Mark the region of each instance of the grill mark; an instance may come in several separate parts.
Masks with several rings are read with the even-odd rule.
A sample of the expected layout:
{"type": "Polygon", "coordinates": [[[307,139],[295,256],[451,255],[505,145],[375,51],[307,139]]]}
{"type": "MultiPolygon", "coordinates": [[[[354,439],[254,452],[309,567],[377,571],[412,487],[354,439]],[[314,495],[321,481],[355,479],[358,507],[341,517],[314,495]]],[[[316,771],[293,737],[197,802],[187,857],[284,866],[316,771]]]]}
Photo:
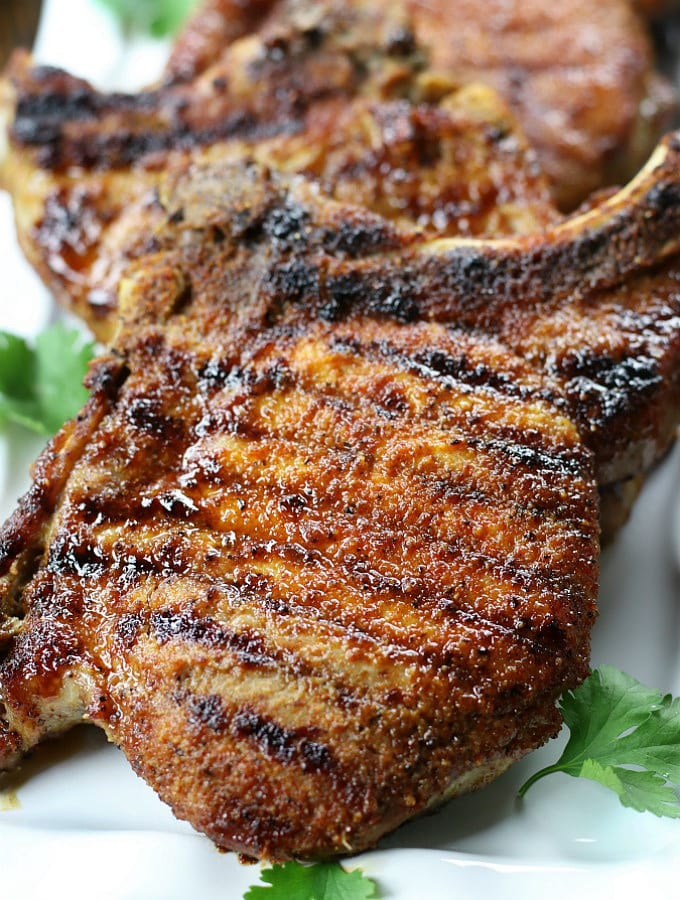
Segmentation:
{"type": "MultiPolygon", "coordinates": [[[[464,442],[474,449],[482,449],[499,460],[510,457],[515,465],[521,465],[534,474],[537,469],[569,477],[581,474],[587,467],[587,452],[576,444],[554,443],[549,436],[534,428],[529,433],[492,421],[485,421],[485,429],[501,433],[487,440],[471,435],[464,435],[464,442]]],[[[375,392],[355,397],[343,390],[327,389],[300,373],[288,368],[285,388],[291,395],[296,389],[311,402],[318,401],[329,407],[357,413],[368,434],[371,428],[366,421],[366,399],[373,403],[373,413],[380,419],[398,419],[419,423],[438,421],[439,401],[445,406],[446,396],[432,398],[432,404],[416,416],[410,415],[410,406],[389,404],[387,408],[376,399],[375,392]]],[[[502,379],[497,387],[489,383],[481,384],[484,373],[472,370],[467,381],[463,370],[460,379],[447,375],[436,380],[445,390],[468,386],[476,390],[486,388],[502,394],[502,379]]],[[[421,377],[426,385],[432,383],[423,368],[409,356],[399,354],[403,369],[421,377]]],[[[207,436],[222,423],[223,418],[217,410],[202,421],[201,436],[207,436]]],[[[528,390],[525,398],[510,387],[506,395],[515,399],[550,400],[542,390],[528,390]]],[[[277,435],[271,424],[268,430],[262,429],[260,421],[257,435],[260,440],[275,439],[277,435]]],[[[362,360],[368,362],[386,357],[383,347],[377,353],[362,355],[362,360]]],[[[442,432],[446,429],[446,421],[441,423],[442,432]]],[[[258,397],[254,390],[248,396],[258,397]]]]}
{"type": "MultiPolygon", "coordinates": [[[[267,648],[262,637],[247,630],[237,632],[227,629],[210,617],[198,618],[188,611],[178,613],[168,609],[152,612],[150,616],[150,624],[159,643],[163,645],[175,638],[184,639],[210,649],[222,649],[233,653],[241,665],[247,668],[258,668],[277,669],[281,661],[281,654],[267,648]]],[[[296,671],[299,676],[309,672],[296,671]]]]}
{"type": "MultiPolygon", "coordinates": [[[[151,613],[149,621],[161,645],[173,639],[187,640],[210,649],[220,648],[234,654],[241,665],[251,668],[287,672],[295,678],[308,677],[324,672],[326,681],[333,684],[339,696],[356,698],[364,691],[358,686],[350,687],[337,679],[337,672],[330,670],[324,665],[317,669],[311,667],[290,651],[269,648],[261,635],[249,630],[234,632],[209,617],[201,618],[189,611],[177,612],[170,608],[151,613]]],[[[274,609],[281,614],[294,616],[304,621],[326,621],[344,632],[343,640],[352,644],[358,638],[363,644],[367,641],[384,650],[388,658],[396,660],[395,651],[401,659],[411,658],[434,667],[452,664],[451,652],[442,647],[414,650],[407,641],[399,641],[387,621],[372,622],[352,616],[354,609],[347,606],[342,610],[342,615],[324,616],[318,608],[303,605],[288,596],[283,607],[272,595],[267,578],[259,574],[257,588],[261,594],[253,593],[251,584],[243,597],[250,606],[255,602],[259,611],[264,614],[274,609]]],[[[530,618],[519,616],[512,626],[488,618],[473,610],[460,608],[436,598],[427,605],[443,613],[449,621],[454,618],[456,626],[472,633],[471,638],[478,639],[481,631],[508,640],[516,648],[523,647],[533,654],[551,655],[556,642],[551,623],[538,622],[533,636],[517,632],[532,627],[530,618]]],[[[119,631],[127,649],[137,640],[143,629],[140,614],[122,618],[119,631]]],[[[244,585],[232,584],[234,590],[241,590],[244,585]]],[[[404,598],[390,598],[397,603],[404,598]]]]}
{"type": "Polygon", "coordinates": [[[629,414],[635,408],[647,403],[650,396],[664,381],[658,360],[644,354],[616,359],[607,354],[596,354],[588,350],[568,352],[550,367],[565,383],[565,390],[579,419],[594,423],[601,429],[618,416],[629,414]]]}
{"type": "Polygon", "coordinates": [[[525,400],[544,400],[553,405],[561,400],[555,392],[544,387],[538,388],[522,384],[516,374],[489,368],[485,363],[470,361],[464,351],[456,357],[450,353],[436,349],[425,349],[410,355],[385,342],[373,343],[366,348],[368,358],[379,356],[398,365],[401,369],[414,373],[427,380],[434,380],[447,387],[453,388],[464,385],[477,389],[488,390],[509,398],[525,400]]]}
{"type": "Polygon", "coordinates": [[[337,762],[329,748],[317,740],[320,733],[319,728],[311,727],[287,728],[272,719],[247,707],[233,712],[228,709],[222,697],[216,694],[200,695],[185,691],[178,691],[173,698],[186,709],[190,722],[219,734],[229,733],[238,740],[256,744],[264,754],[285,765],[296,765],[305,773],[329,772],[336,768],[337,762]]]}
{"type": "Polygon", "coordinates": [[[284,764],[297,764],[303,772],[328,772],[336,767],[336,761],[329,748],[313,739],[318,733],[318,729],[310,728],[286,729],[268,717],[247,709],[245,709],[235,715],[232,721],[233,732],[237,737],[252,739],[265,754],[284,764]]]}
{"type": "MultiPolygon", "coordinates": [[[[88,540],[78,538],[73,525],[59,531],[52,544],[48,564],[52,572],[90,578],[98,577],[106,571],[113,575],[117,568],[124,580],[154,574],[182,573],[193,561],[183,551],[184,533],[176,533],[170,541],[138,555],[134,544],[118,539],[113,557],[88,540]]],[[[90,496],[87,510],[89,519],[100,523],[126,525],[133,521],[137,527],[160,514],[168,518],[186,520],[196,540],[201,533],[207,535],[213,545],[216,529],[209,513],[182,503],[181,514],[161,504],[164,494],[153,503],[143,500],[135,506],[126,499],[122,507],[113,507],[120,518],[115,521],[105,497],[100,505],[90,496]]],[[[476,542],[465,538],[458,531],[455,536],[456,557],[476,560],[486,571],[499,572],[519,588],[555,586],[555,570],[522,566],[506,557],[480,551],[476,542]]],[[[294,543],[252,538],[252,529],[248,528],[245,534],[235,533],[228,552],[232,561],[262,558],[278,558],[308,565],[325,559],[319,550],[294,543]]],[[[523,509],[514,501],[472,490],[469,485],[432,479],[418,487],[418,494],[425,497],[429,487],[436,493],[434,501],[445,502],[453,488],[459,509],[463,503],[468,508],[460,513],[461,521],[476,520],[475,507],[488,505],[489,498],[512,514],[514,509],[523,509]]],[[[314,492],[303,497],[284,483],[268,492],[279,495],[278,507],[288,519],[299,519],[308,507],[319,513],[319,498],[314,492]]],[[[405,527],[403,518],[389,517],[389,510],[383,509],[380,525],[382,546],[391,547],[416,531],[405,527]]],[[[343,498],[328,508],[326,519],[338,525],[335,512],[342,517],[344,523],[351,523],[356,512],[343,507],[343,498]]],[[[257,507],[257,502],[248,497],[249,482],[242,478],[240,494],[244,507],[257,507]]],[[[446,535],[428,530],[431,541],[446,542],[446,535]]],[[[83,505],[75,497],[74,507],[79,513],[83,505]]],[[[531,526],[528,521],[519,528],[525,530],[531,526]]],[[[417,530],[421,533],[424,526],[420,521],[417,530]]],[[[221,551],[215,546],[215,558],[221,551]]],[[[228,528],[220,534],[231,534],[228,528]]],[[[334,563],[343,571],[341,563],[334,563]]]]}
{"type": "MultiPolygon", "coordinates": [[[[461,441],[455,439],[450,445],[482,450],[488,454],[489,482],[497,493],[493,477],[503,459],[510,457],[514,465],[520,465],[533,476],[537,469],[571,478],[587,470],[585,451],[577,445],[543,449],[541,432],[536,430],[525,433],[518,429],[501,424],[495,427],[496,436],[486,439],[471,436],[461,441]]],[[[136,485],[126,485],[126,489],[117,494],[97,497],[89,493],[73,499],[84,518],[91,522],[106,521],[112,524],[133,520],[140,523],[161,514],[201,524],[205,519],[195,501],[180,488],[159,489],[156,496],[145,496],[135,502],[130,499],[144,493],[144,485],[141,481],[136,485]]],[[[341,404],[343,412],[353,411],[362,416],[362,429],[370,432],[370,423],[365,423],[366,409],[360,407],[361,398],[353,398],[350,394],[328,395],[323,388],[313,384],[306,389],[300,377],[295,377],[288,368],[283,384],[289,393],[298,386],[306,399],[319,402],[331,409],[337,402],[341,404]]],[[[481,488],[469,479],[464,482],[455,481],[455,492],[462,499],[466,492],[474,498],[481,488]]],[[[144,407],[144,428],[167,430],[165,418],[158,424],[155,417],[147,421],[149,410],[144,407]]],[[[389,417],[407,419],[407,413],[398,404],[390,403],[389,417]]],[[[416,424],[428,422],[428,410],[410,420],[416,424]]],[[[209,432],[210,419],[202,419],[200,425],[201,436],[209,432]]],[[[243,492],[252,486],[245,475],[239,478],[243,492]]],[[[260,434],[260,441],[277,439],[271,426],[268,435],[260,434]]],[[[305,454],[293,445],[292,456],[305,454]]],[[[508,475],[507,466],[502,464],[499,474],[508,475]]],[[[175,431],[183,431],[178,422],[173,422],[175,431]]],[[[255,399],[263,392],[259,388],[253,391],[255,399]]],[[[217,470],[211,474],[214,481],[219,475],[217,470]]],[[[271,387],[274,381],[265,373],[271,387]]],[[[244,398],[234,396],[234,403],[244,398]]],[[[447,433],[442,425],[442,438],[447,433]]],[[[245,378],[239,383],[244,384],[250,380],[245,378]]],[[[382,442],[384,449],[389,437],[382,442]]],[[[286,488],[286,494],[290,494],[292,489],[286,488]]],[[[179,450],[174,456],[182,456],[179,450]]],[[[383,418],[377,410],[376,416],[383,418]]]]}
{"type": "MultiPolygon", "coordinates": [[[[70,167],[93,169],[103,167],[107,170],[124,169],[153,154],[171,151],[182,151],[227,140],[262,141],[279,136],[296,134],[304,127],[301,115],[290,110],[264,122],[253,110],[239,109],[227,111],[217,121],[206,127],[195,127],[189,122],[174,120],[163,130],[151,128],[144,131],[125,130],[118,118],[116,131],[94,130],[77,138],[69,137],[66,128],[70,119],[61,113],[76,110],[75,121],[97,123],[108,114],[135,113],[146,100],[155,101],[154,94],[139,95],[131,105],[132,95],[93,95],[85,102],[77,101],[67,95],[51,94],[42,102],[43,109],[49,105],[50,115],[43,115],[35,107],[36,94],[20,98],[10,134],[16,144],[39,149],[38,162],[41,168],[57,171],[70,167]]],[[[155,114],[161,118],[170,110],[160,106],[155,114]]]]}
{"type": "MultiPolygon", "coordinates": [[[[250,629],[234,632],[209,617],[200,618],[190,611],[179,612],[166,609],[152,613],[149,622],[160,644],[164,644],[173,639],[187,640],[210,649],[221,649],[232,653],[243,667],[255,669],[283,670],[297,678],[313,676],[317,671],[290,651],[269,647],[263,637],[250,629]]],[[[287,595],[285,615],[311,622],[328,623],[344,632],[343,641],[352,644],[356,639],[367,640],[383,650],[389,659],[395,652],[403,658],[417,659],[434,667],[452,664],[452,655],[442,647],[413,648],[409,643],[398,639],[390,622],[379,614],[375,620],[365,618],[366,608],[360,604],[344,605],[340,614],[334,613],[331,618],[312,604],[306,605],[287,595]]],[[[450,637],[460,629],[476,637],[483,631],[493,633],[496,637],[509,640],[510,645],[527,649],[533,654],[552,654],[555,642],[552,635],[547,643],[542,639],[545,622],[536,623],[534,636],[520,633],[531,628],[531,620],[519,612],[511,625],[489,618],[472,609],[464,609],[438,597],[425,604],[432,611],[438,611],[456,630],[450,637]]],[[[258,610],[266,615],[268,605],[263,597],[248,589],[244,599],[253,608],[254,601],[258,610]]],[[[275,595],[276,585],[260,574],[257,585],[262,594],[275,595]]],[[[396,610],[405,598],[396,595],[388,601],[396,610]]],[[[337,675],[323,666],[323,670],[337,683],[337,675]]],[[[426,640],[434,640],[436,630],[433,626],[432,633],[426,640]]],[[[340,687],[346,694],[350,689],[343,682],[340,687]]],[[[356,693],[356,685],[351,690],[356,693]]]]}
{"type": "Polygon", "coordinates": [[[188,711],[190,721],[205,725],[212,731],[219,733],[225,731],[229,723],[229,719],[222,699],[219,695],[213,694],[201,696],[189,693],[187,697],[181,694],[175,697],[179,702],[183,702],[188,711]]]}
{"type": "Polygon", "coordinates": [[[505,429],[508,436],[488,439],[471,437],[467,439],[467,443],[471,448],[484,450],[487,454],[498,454],[506,456],[512,461],[513,465],[520,465],[530,471],[540,470],[565,476],[581,476],[584,471],[584,450],[577,445],[562,452],[551,454],[545,450],[512,440],[509,435],[515,435],[519,441],[524,435],[517,429],[505,429]]]}
{"type": "MultiPolygon", "coordinates": [[[[148,621],[159,643],[163,644],[173,640],[183,640],[213,649],[218,648],[234,654],[240,665],[251,670],[276,674],[287,680],[298,682],[302,679],[322,678],[324,685],[333,691],[336,703],[343,708],[358,708],[369,693],[378,704],[381,700],[380,692],[360,684],[349,684],[345,674],[323,664],[310,665],[295,652],[275,646],[268,646],[262,636],[247,628],[237,633],[208,616],[202,618],[190,611],[177,612],[169,607],[150,614],[138,613],[122,622],[121,640],[128,651],[145,631],[143,622],[148,621]]],[[[265,615],[273,611],[288,616],[293,610],[286,605],[283,612],[279,603],[258,597],[258,611],[265,615]]],[[[356,643],[357,636],[351,628],[344,630],[343,640],[356,643]]],[[[250,587],[247,592],[248,602],[252,605],[255,596],[250,587]]],[[[386,697],[390,689],[385,688],[386,697]]]]}

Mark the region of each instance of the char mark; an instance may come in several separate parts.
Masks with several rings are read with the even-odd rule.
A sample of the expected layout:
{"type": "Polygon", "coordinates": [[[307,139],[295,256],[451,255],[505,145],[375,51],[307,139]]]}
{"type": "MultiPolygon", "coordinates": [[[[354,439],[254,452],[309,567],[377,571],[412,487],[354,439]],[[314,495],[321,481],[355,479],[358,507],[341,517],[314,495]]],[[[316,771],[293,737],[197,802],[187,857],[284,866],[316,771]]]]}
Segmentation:
{"type": "Polygon", "coordinates": [[[420,315],[419,305],[406,273],[386,278],[367,277],[358,271],[345,274],[329,275],[323,285],[318,310],[319,318],[327,322],[335,322],[348,318],[355,313],[362,313],[407,324],[418,319],[420,315]]]}
{"type": "Polygon", "coordinates": [[[599,354],[586,349],[571,351],[555,364],[555,371],[564,381],[567,394],[575,403],[577,413],[583,416],[583,409],[588,411],[587,421],[605,424],[620,415],[630,412],[633,405],[643,404],[664,381],[655,358],[641,354],[635,357],[616,358],[606,353],[599,354]]]}
{"type": "Polygon", "coordinates": [[[160,644],[164,644],[174,639],[181,639],[196,643],[209,649],[222,649],[234,653],[240,665],[251,668],[278,668],[279,661],[276,653],[268,650],[262,637],[247,630],[236,632],[229,630],[210,617],[198,618],[189,612],[175,612],[171,610],[154,611],[150,617],[151,626],[160,644]]]}
{"type": "MultiPolygon", "coordinates": [[[[500,454],[509,457],[514,464],[522,466],[531,471],[539,470],[558,474],[564,476],[583,476],[585,465],[584,450],[578,445],[570,448],[556,449],[550,451],[538,447],[530,446],[524,441],[500,438],[487,439],[470,437],[467,442],[470,447],[477,448],[489,453],[500,454]]],[[[523,436],[518,435],[519,440],[523,436]]]]}
{"type": "Polygon", "coordinates": [[[563,401],[554,391],[544,387],[539,388],[523,384],[516,374],[503,371],[497,367],[491,368],[484,363],[470,360],[466,354],[453,355],[437,349],[428,349],[408,357],[395,352],[388,344],[381,347],[382,354],[388,358],[398,360],[416,373],[434,379],[452,387],[461,384],[476,388],[488,389],[507,397],[522,399],[542,399],[559,406],[563,401]]]}
{"type": "Polygon", "coordinates": [[[235,715],[232,721],[233,732],[236,736],[254,741],[264,753],[279,762],[288,764],[295,763],[305,772],[323,772],[335,768],[336,761],[328,747],[313,739],[319,732],[314,728],[286,729],[271,719],[249,710],[245,709],[235,715]]]}
{"type": "Polygon", "coordinates": [[[113,169],[128,168],[148,155],[175,150],[187,150],[232,139],[249,140],[265,140],[281,134],[291,134],[300,129],[300,122],[289,116],[277,116],[265,122],[248,109],[229,110],[216,121],[202,127],[196,127],[184,120],[181,104],[160,92],[149,92],[138,95],[100,95],[81,88],[74,92],[56,92],[41,94],[28,94],[20,97],[11,130],[12,140],[20,145],[37,148],[39,152],[38,162],[42,167],[56,171],[72,166],[90,169],[113,169]],[[108,130],[96,126],[110,116],[115,118],[118,127],[108,130]],[[136,130],[121,127],[121,121],[139,121],[141,115],[145,119],[136,130]],[[77,136],[70,136],[68,122],[80,123],[77,136]],[[168,121],[166,128],[158,128],[158,121],[168,121]]]}
{"type": "Polygon", "coordinates": [[[173,696],[176,701],[186,709],[189,719],[194,725],[207,727],[211,731],[220,734],[229,733],[238,740],[255,743],[263,753],[281,763],[297,765],[304,772],[329,772],[337,766],[336,760],[328,747],[317,740],[319,732],[315,727],[286,728],[271,719],[246,707],[234,713],[228,709],[222,697],[216,694],[199,695],[186,691],[177,691],[173,696]]]}

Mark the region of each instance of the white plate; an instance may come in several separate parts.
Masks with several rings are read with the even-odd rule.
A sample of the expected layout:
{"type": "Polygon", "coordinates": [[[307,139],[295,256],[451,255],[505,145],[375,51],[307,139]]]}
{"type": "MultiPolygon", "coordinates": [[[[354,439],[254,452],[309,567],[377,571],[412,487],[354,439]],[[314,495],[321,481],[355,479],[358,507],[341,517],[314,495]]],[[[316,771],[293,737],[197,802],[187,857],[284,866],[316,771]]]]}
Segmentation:
{"type": "MultiPolygon", "coordinates": [[[[530,773],[557,757],[563,737],[520,763],[485,790],[451,802],[440,812],[401,828],[375,851],[351,861],[379,882],[382,897],[394,900],[463,900],[493,895],[501,900],[573,897],[575,890],[585,897],[677,896],[680,873],[680,823],[625,810],[613,795],[594,784],[557,775],[536,784],[521,806],[516,800],[517,788],[530,773]]],[[[241,866],[233,855],[218,853],[207,840],[177,821],[146,785],[134,776],[122,755],[94,729],[80,729],[60,742],[39,749],[14,782],[20,808],[0,811],[0,882],[3,895],[56,900],[185,900],[236,900],[258,877],[258,868],[241,866]]],[[[680,451],[675,451],[650,480],[627,527],[603,557],[600,619],[594,635],[594,664],[610,663],[663,690],[680,691],[680,592],[673,537],[680,486],[680,451]]],[[[153,77],[164,47],[141,42],[127,52],[120,44],[111,23],[84,0],[48,0],[36,54],[43,61],[65,65],[105,85],[130,85],[153,77]]],[[[3,265],[0,328],[34,334],[51,316],[49,298],[20,255],[12,234],[9,207],[4,197],[0,203],[0,252],[3,265]]],[[[27,466],[37,451],[39,442],[15,429],[0,440],[0,514],[7,514],[28,482],[27,466]]]]}

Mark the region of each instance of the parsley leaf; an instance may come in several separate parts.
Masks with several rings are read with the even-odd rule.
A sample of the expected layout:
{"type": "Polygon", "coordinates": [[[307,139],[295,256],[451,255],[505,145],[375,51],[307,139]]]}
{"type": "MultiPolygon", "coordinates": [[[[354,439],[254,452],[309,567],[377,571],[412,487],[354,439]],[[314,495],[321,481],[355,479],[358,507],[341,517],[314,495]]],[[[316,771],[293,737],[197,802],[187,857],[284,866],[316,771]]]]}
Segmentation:
{"type": "Polygon", "coordinates": [[[123,30],[127,33],[143,33],[159,38],[174,34],[183,23],[191,10],[196,5],[196,0],[98,0],[99,3],[109,9],[118,20],[123,30]]]}
{"type": "Polygon", "coordinates": [[[31,430],[46,434],[55,433],[66,420],[78,412],[89,395],[82,383],[89,362],[93,356],[94,346],[93,342],[85,342],[79,332],[58,324],[40,333],[33,349],[20,337],[0,331],[0,421],[13,421],[31,430]]]}
{"type": "Polygon", "coordinates": [[[680,803],[675,788],[680,787],[680,698],[674,699],[642,684],[630,676],[613,667],[605,666],[593,672],[580,687],[562,697],[559,705],[571,734],[561,757],[556,763],[534,774],[520,789],[520,797],[538,780],[548,774],[560,771],[572,776],[586,778],[602,784],[615,792],[623,805],[641,811],[650,811],[659,816],[680,818],[680,803]]]}
{"type": "Polygon", "coordinates": [[[268,886],[257,885],[250,888],[244,896],[244,900],[369,900],[376,897],[376,884],[364,876],[359,869],[347,871],[337,863],[322,863],[306,867],[294,861],[264,869],[261,873],[261,878],[268,886]]]}

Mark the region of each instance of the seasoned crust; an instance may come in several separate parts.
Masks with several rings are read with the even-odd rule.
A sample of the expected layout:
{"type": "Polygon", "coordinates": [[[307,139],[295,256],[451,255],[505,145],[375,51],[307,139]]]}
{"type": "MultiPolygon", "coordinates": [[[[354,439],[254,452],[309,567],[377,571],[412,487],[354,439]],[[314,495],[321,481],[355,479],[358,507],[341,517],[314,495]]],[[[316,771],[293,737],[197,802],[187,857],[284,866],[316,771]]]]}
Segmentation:
{"type": "MultiPolygon", "coordinates": [[[[654,71],[653,49],[646,25],[633,6],[648,14],[672,7],[672,2],[613,0],[598,3],[576,0],[548,5],[542,0],[492,0],[483,4],[469,0],[407,0],[417,41],[426,51],[429,66],[446,74],[459,84],[482,82],[499,91],[510,104],[550,180],[557,203],[563,210],[572,210],[594,190],[630,179],[645,161],[662,133],[671,126],[678,102],[672,86],[654,71]]],[[[185,71],[202,72],[223,52],[223,26],[221,18],[232,4],[223,0],[213,0],[195,13],[179,43],[185,71]]],[[[273,19],[287,15],[285,3],[269,3],[273,19]]],[[[376,5],[387,12],[395,7],[393,0],[384,0],[376,5]]],[[[243,15],[230,16],[229,20],[243,26],[243,15]]],[[[178,68],[173,57],[168,71],[178,68]]]]}
{"type": "Polygon", "coordinates": [[[424,72],[418,47],[406,39],[408,20],[395,9],[386,20],[359,4],[342,13],[339,3],[293,4],[290,22],[280,13],[257,34],[227,47],[217,62],[191,82],[175,82],[135,95],[105,95],[60,71],[32,66],[26,54],[16,54],[0,99],[10,134],[8,151],[0,165],[0,179],[13,195],[19,237],[24,251],[60,302],[84,318],[100,338],[109,339],[116,325],[116,285],[129,260],[152,249],[153,231],[162,216],[155,197],[164,172],[197,163],[251,157],[262,164],[316,178],[329,195],[440,235],[529,233],[557,220],[546,182],[532,153],[503,102],[488,87],[472,86],[456,91],[451,82],[424,72]]]}
{"type": "Polygon", "coordinates": [[[479,81],[499,90],[514,111],[550,180],[558,207],[571,211],[593,191],[607,184],[619,184],[631,178],[645,161],[662,133],[671,126],[677,100],[672,86],[654,72],[653,50],[647,28],[628,0],[574,0],[550,4],[540,0],[407,0],[414,17],[415,33],[428,51],[430,66],[444,71],[460,83],[479,81]]]}
{"type": "MultiPolygon", "coordinates": [[[[123,282],[122,326],[115,342],[121,376],[102,397],[103,417],[91,417],[89,435],[54,503],[42,509],[43,550],[20,590],[25,615],[0,664],[0,687],[8,722],[27,748],[53,727],[85,715],[121,746],[135,768],[173,809],[226,848],[267,859],[317,858],[357,851],[457,788],[546,740],[559,727],[555,698],[586,675],[597,582],[597,496],[590,455],[563,409],[560,387],[493,339],[424,320],[409,323],[378,308],[335,315],[302,299],[310,278],[334,267],[335,289],[350,287],[360,263],[397,251],[403,239],[398,228],[374,215],[325,200],[313,185],[250,170],[209,170],[182,178],[164,197],[169,219],[158,234],[159,250],[134,263],[123,282]],[[306,259],[307,274],[293,267],[306,259]]],[[[5,567],[12,565],[13,543],[3,541],[5,567]]]]}

